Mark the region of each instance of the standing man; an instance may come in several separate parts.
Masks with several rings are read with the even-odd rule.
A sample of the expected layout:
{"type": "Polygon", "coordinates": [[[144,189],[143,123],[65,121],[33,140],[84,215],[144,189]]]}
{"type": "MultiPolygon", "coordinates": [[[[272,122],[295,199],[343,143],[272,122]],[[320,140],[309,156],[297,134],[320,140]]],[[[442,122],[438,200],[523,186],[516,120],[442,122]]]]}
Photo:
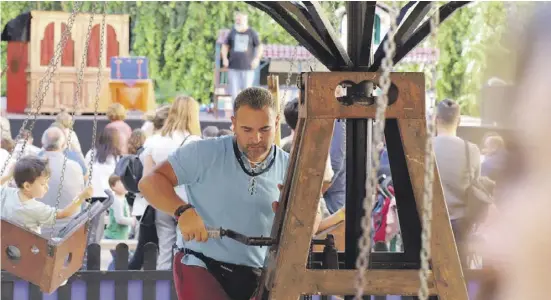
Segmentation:
{"type": "Polygon", "coordinates": [[[246,14],[239,12],[235,13],[235,23],[222,46],[221,53],[223,61],[223,66],[228,69],[228,77],[230,93],[234,102],[239,92],[253,85],[254,77],[254,71],[258,66],[263,53],[263,49],[257,32],[248,26],[248,18],[246,14]]]}
{"type": "Polygon", "coordinates": [[[279,184],[283,184],[290,156],[274,144],[276,129],[279,125],[278,109],[270,91],[254,87],[243,90],[236,98],[233,106],[234,114],[232,121],[235,135],[196,141],[180,148],[139,182],[139,188],[142,194],[156,209],[175,216],[182,238],[178,242],[179,253],[175,255],[173,267],[175,285],[179,300],[194,300],[227,299],[249,300],[257,288],[268,247],[245,246],[229,238],[209,239],[206,228],[220,228],[231,229],[249,236],[270,236],[276,203],[279,199],[279,184]],[[188,193],[188,204],[175,193],[174,187],[184,185],[188,193]]]}

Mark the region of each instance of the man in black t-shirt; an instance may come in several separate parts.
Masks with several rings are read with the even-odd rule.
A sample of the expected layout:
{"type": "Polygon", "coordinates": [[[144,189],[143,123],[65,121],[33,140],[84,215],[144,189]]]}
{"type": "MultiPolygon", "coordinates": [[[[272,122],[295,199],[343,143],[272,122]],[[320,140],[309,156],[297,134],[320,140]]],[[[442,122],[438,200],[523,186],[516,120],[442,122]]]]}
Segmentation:
{"type": "Polygon", "coordinates": [[[229,88],[232,99],[234,101],[239,92],[253,85],[254,77],[254,71],[258,66],[263,53],[263,49],[257,32],[248,26],[247,14],[242,13],[236,13],[234,26],[228,35],[222,47],[221,54],[223,62],[223,66],[229,69],[228,74],[229,88]]]}

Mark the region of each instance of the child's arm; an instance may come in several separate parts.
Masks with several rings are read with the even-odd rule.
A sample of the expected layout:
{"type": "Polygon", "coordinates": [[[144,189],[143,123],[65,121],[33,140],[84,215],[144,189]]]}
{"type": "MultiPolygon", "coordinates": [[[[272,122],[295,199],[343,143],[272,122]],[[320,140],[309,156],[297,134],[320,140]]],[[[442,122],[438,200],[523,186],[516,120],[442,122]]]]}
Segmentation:
{"type": "Polygon", "coordinates": [[[9,167],[9,169],[8,174],[5,175],[0,177],[0,185],[3,185],[11,180],[13,176],[14,165],[13,165],[9,167]]]}
{"type": "Polygon", "coordinates": [[[68,206],[62,209],[57,211],[57,218],[60,219],[69,217],[75,214],[82,203],[84,201],[87,199],[92,197],[93,193],[93,189],[90,185],[82,191],[68,206]]]}

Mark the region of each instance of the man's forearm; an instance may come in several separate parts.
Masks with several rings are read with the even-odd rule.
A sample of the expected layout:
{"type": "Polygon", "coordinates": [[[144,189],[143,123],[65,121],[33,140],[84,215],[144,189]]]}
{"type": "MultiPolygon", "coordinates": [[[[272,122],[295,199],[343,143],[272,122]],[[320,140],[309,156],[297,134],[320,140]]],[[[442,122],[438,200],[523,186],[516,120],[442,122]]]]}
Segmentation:
{"type": "Polygon", "coordinates": [[[228,59],[229,48],[228,45],[222,45],[221,51],[221,55],[223,59],[228,59]]]}
{"type": "Polygon", "coordinates": [[[260,59],[262,58],[263,52],[263,47],[261,43],[258,47],[256,47],[255,59],[261,60],[260,59]]]}
{"type": "Polygon", "coordinates": [[[141,193],[148,202],[150,204],[157,209],[171,215],[176,211],[176,209],[185,203],[176,193],[172,184],[169,179],[164,176],[163,174],[153,171],[141,179],[139,183],[139,189],[141,193]]]}

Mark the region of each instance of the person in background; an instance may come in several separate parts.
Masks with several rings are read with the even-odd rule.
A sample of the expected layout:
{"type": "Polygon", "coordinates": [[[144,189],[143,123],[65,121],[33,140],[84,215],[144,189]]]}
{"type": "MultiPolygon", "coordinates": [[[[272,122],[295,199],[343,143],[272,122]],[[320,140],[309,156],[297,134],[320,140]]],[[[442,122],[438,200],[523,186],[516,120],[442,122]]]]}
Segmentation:
{"type": "Polygon", "coordinates": [[[66,109],[62,109],[57,115],[54,123],[60,127],[64,132],[68,140],[70,134],[70,143],[67,148],[71,151],[78,153],[83,159],[84,157],[81,148],[80,142],[78,137],[76,133],[73,129],[73,119],[72,115],[68,113],[66,109]]]}
{"type": "Polygon", "coordinates": [[[34,140],[32,134],[29,130],[25,129],[21,132],[21,136],[19,140],[17,141],[14,149],[15,153],[19,153],[23,147],[24,142],[25,144],[25,139],[27,139],[24,152],[22,155],[23,156],[29,155],[33,155],[37,156],[41,151],[41,149],[33,145],[34,140]]]}
{"type": "MultiPolygon", "coordinates": [[[[87,171],[87,166],[85,162],[84,157],[81,153],[71,149],[67,146],[63,150],[63,154],[70,160],[76,162],[80,167],[84,176],[84,177],[86,181],[88,176],[87,171]]],[[[61,129],[64,134],[66,142],[68,138],[67,132],[69,132],[60,124],[56,122],[55,122],[50,125],[50,128],[56,128],[61,129]]],[[[44,154],[44,150],[43,150],[38,153],[38,156],[42,156],[44,154]]],[[[73,132],[74,134],[74,131],[70,131],[73,132]]]]}
{"type": "Polygon", "coordinates": [[[2,137],[0,144],[0,148],[5,150],[9,153],[11,153],[14,151],[15,147],[15,142],[10,138],[12,137],[2,137]]]}
{"type": "Polygon", "coordinates": [[[345,206],[346,198],[346,149],[345,145],[346,135],[346,121],[337,121],[336,119],[335,123],[330,148],[330,152],[331,164],[334,174],[331,186],[327,190],[323,195],[328,209],[332,215],[345,206]]]}
{"type": "MultiPolygon", "coordinates": [[[[156,166],[163,163],[174,152],[179,148],[184,147],[190,143],[201,139],[201,135],[199,119],[199,104],[195,99],[185,96],[177,96],[171,106],[167,118],[163,127],[160,132],[160,137],[157,142],[144,150],[144,168],[143,172],[144,176],[154,170],[156,166]]],[[[176,224],[174,221],[174,217],[161,211],[157,211],[155,217],[156,228],[159,241],[159,257],[157,263],[157,270],[167,270],[172,268],[172,259],[173,247],[176,242],[176,224]]],[[[187,194],[185,186],[179,186],[174,189],[180,197],[187,201],[187,194]]]]}
{"type": "Polygon", "coordinates": [[[233,131],[226,129],[223,129],[219,130],[219,131],[217,136],[220,137],[225,136],[229,136],[233,135],[233,131]]]}
{"type": "MultiPolygon", "coordinates": [[[[107,195],[104,191],[110,188],[108,180],[115,170],[117,162],[121,155],[120,148],[120,135],[116,129],[111,127],[112,128],[105,128],[100,134],[95,144],[95,154],[92,162],[92,149],[87,153],[85,159],[87,165],[93,164],[92,168],[91,181],[94,188],[92,202],[97,201],[104,201],[107,199],[107,195]]],[[[90,243],[100,243],[101,239],[104,235],[104,220],[103,215],[93,218],[89,238],[90,243]]]]}
{"type": "Polygon", "coordinates": [[[132,134],[132,130],[130,126],[124,121],[127,115],[127,111],[123,105],[119,103],[114,103],[108,108],[107,113],[107,117],[110,122],[106,125],[105,129],[112,128],[116,129],[119,134],[119,141],[120,153],[124,155],[128,153],[127,144],[128,146],[128,140],[132,134]]]}
{"type": "MultiPolygon", "coordinates": [[[[65,134],[62,129],[55,127],[50,127],[42,134],[42,146],[44,151],[38,156],[48,161],[51,177],[50,175],[48,183],[49,189],[46,194],[42,197],[41,201],[50,206],[56,206],[58,202],[60,207],[65,207],[85,188],[85,179],[80,166],[74,161],[67,159],[65,166],[63,166],[65,158],[64,151],[67,146],[67,142],[65,134]],[[61,186],[61,192],[58,200],[58,193],[61,186]],[[64,174],[63,181],[61,177],[62,173],[64,174]]],[[[60,229],[68,223],[69,219],[57,221],[54,230],[60,229]]],[[[43,230],[43,234],[50,235],[52,229],[48,227],[43,230]]],[[[74,212],[76,214],[81,210],[80,209],[74,212]]]]}
{"type": "MultiPolygon", "coordinates": [[[[144,148],[143,147],[146,140],[147,139],[146,134],[142,129],[134,129],[128,141],[128,149],[129,155],[136,155],[139,157],[144,148]]],[[[126,199],[128,203],[131,207],[131,211],[134,212],[134,206],[143,206],[136,211],[141,211],[145,210],[146,202],[140,194],[136,194],[129,192],[126,195],[126,199]]],[[[133,227],[130,235],[135,237],[137,228],[133,227]]],[[[138,221],[140,217],[135,216],[138,221]]]]}
{"type": "Polygon", "coordinates": [[[505,144],[502,137],[495,133],[493,133],[485,138],[482,151],[483,156],[481,170],[481,176],[485,176],[497,182],[502,172],[505,165],[505,157],[506,155],[505,144]]]}
{"type": "Polygon", "coordinates": [[[222,46],[221,53],[223,66],[228,69],[228,77],[230,92],[233,102],[240,91],[252,86],[254,81],[255,69],[258,67],[263,54],[263,48],[258,33],[248,25],[248,16],[240,11],[235,14],[235,24],[227,36],[222,46]]]}
{"type": "MultiPolygon", "coordinates": [[[[114,195],[114,202],[108,211],[109,215],[109,222],[105,230],[105,239],[122,240],[128,240],[131,229],[136,223],[136,219],[131,217],[129,206],[126,200],[125,196],[127,192],[119,177],[115,175],[111,175],[108,179],[109,186],[114,195]]],[[[116,254],[115,250],[111,250],[111,252],[113,259],[108,268],[108,270],[115,270],[115,262],[116,254]]]]}
{"type": "Polygon", "coordinates": [[[5,115],[5,111],[3,109],[0,113],[0,137],[1,139],[5,138],[9,138],[12,139],[10,122],[9,121],[6,117],[5,115]]]}
{"type": "Polygon", "coordinates": [[[444,196],[448,209],[450,220],[458,248],[459,253],[462,263],[466,263],[467,256],[466,239],[469,232],[466,213],[467,205],[465,196],[471,180],[475,180],[479,179],[481,166],[480,159],[480,151],[476,145],[466,141],[457,136],[457,131],[460,121],[460,106],[454,101],[450,99],[444,99],[437,104],[436,109],[436,123],[437,135],[433,140],[434,153],[444,194],[444,196]],[[470,165],[467,165],[467,155],[469,155],[470,165]]]}
{"type": "Polygon", "coordinates": [[[219,130],[216,126],[207,126],[202,132],[202,136],[204,139],[207,138],[214,138],[218,136],[219,130]]]}

